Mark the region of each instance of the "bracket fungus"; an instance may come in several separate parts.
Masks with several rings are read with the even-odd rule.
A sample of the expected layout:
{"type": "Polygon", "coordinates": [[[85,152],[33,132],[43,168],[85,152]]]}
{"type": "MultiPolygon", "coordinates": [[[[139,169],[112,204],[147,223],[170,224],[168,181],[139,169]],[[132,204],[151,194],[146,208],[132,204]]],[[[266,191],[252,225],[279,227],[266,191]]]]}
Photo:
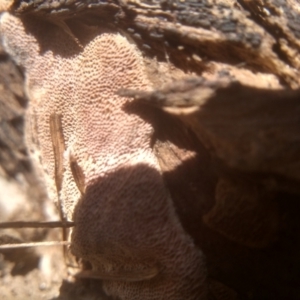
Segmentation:
{"type": "MultiPolygon", "coordinates": [[[[136,114],[126,112],[125,108],[130,99],[116,95],[116,91],[121,88],[149,90],[152,84],[147,77],[140,52],[122,36],[107,29],[82,25],[78,33],[83,49],[68,35],[58,27],[41,21],[38,26],[34,19],[26,18],[20,19],[7,13],[1,15],[0,28],[3,45],[12,58],[25,70],[25,88],[30,102],[26,114],[26,139],[28,148],[40,176],[45,182],[49,197],[59,205],[63,219],[75,221],[71,242],[71,252],[91,264],[92,270],[83,272],[80,276],[103,279],[104,288],[108,294],[129,300],[138,299],[150,300],[166,298],[172,300],[186,299],[193,300],[206,298],[205,269],[202,253],[185,232],[177,217],[168,192],[164,185],[159,165],[151,147],[152,126],[136,114]]],[[[133,104],[138,111],[143,112],[144,105],[133,104]]]]}

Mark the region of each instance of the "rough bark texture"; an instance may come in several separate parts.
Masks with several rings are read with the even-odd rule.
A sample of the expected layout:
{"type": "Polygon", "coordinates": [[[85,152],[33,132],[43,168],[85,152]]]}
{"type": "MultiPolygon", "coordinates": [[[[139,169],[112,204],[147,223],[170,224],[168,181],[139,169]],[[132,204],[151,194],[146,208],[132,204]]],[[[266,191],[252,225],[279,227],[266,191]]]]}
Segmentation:
{"type": "MultiPolygon", "coordinates": [[[[78,28],[81,23],[100,26],[104,24],[113,30],[118,31],[137,44],[147,60],[149,76],[155,80],[158,63],[166,62],[168,67],[162,72],[171,74],[161,81],[157,79],[154,91],[119,91],[123,95],[132,96],[150,108],[142,117],[152,122],[155,132],[153,144],[178,214],[185,229],[205,253],[210,281],[211,299],[300,299],[299,252],[300,248],[299,197],[299,133],[300,67],[299,48],[300,44],[299,5],[297,1],[265,0],[242,1],[225,0],[181,1],[116,1],[71,1],[52,4],[45,1],[14,2],[10,11],[25,17],[46,18],[72,35],[70,28],[78,28]],[[193,78],[179,80],[173,69],[177,67],[193,78]],[[164,82],[170,83],[161,88],[164,82]]],[[[45,218],[45,197],[42,191],[34,185],[35,180],[30,168],[22,138],[23,118],[26,102],[22,88],[23,79],[21,73],[1,50],[0,73],[1,90],[0,101],[0,161],[3,199],[1,205],[8,201],[5,190],[9,188],[8,182],[14,184],[14,192],[27,195],[19,201],[26,201],[26,213],[17,211],[1,216],[1,220],[30,219],[30,211],[35,207],[37,212],[34,219],[45,218]]],[[[4,253],[1,269],[3,284],[7,281],[11,283],[3,297],[21,299],[29,292],[25,285],[28,280],[37,281],[30,288],[34,298],[74,299],[74,287],[77,299],[93,299],[98,297],[97,282],[64,283],[58,297],[59,278],[48,282],[46,293],[37,279],[46,271],[41,267],[32,271],[44,257],[57,250],[26,251],[25,272],[20,270],[18,279],[22,287],[13,295],[15,287],[11,277],[20,264],[19,258],[25,252],[12,258],[4,253]]],[[[48,235],[44,232],[10,233],[20,240],[40,240],[48,235]]],[[[134,108],[128,107],[129,112],[134,112],[134,108]]],[[[61,266],[50,269],[58,271],[61,266]]]]}

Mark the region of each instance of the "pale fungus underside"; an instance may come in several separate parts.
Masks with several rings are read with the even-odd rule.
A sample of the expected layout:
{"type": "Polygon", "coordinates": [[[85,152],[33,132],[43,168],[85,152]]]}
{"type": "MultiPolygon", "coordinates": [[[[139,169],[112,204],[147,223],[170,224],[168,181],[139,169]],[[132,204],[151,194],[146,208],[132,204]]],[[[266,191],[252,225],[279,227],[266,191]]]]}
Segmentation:
{"type": "MultiPolygon", "coordinates": [[[[93,265],[92,270],[83,274],[88,277],[105,280],[103,285],[108,294],[124,299],[160,299],[166,295],[170,299],[195,299],[206,298],[205,270],[202,255],[180,225],[169,195],[164,185],[158,162],[151,148],[152,127],[139,116],[125,111],[125,106],[130,104],[129,100],[117,95],[116,91],[121,88],[148,90],[153,87],[147,76],[141,55],[136,48],[118,33],[112,33],[104,28],[82,26],[77,36],[83,46],[83,50],[58,26],[43,23],[35,30],[36,22],[29,19],[22,20],[4,13],[1,17],[1,32],[3,44],[6,50],[25,71],[26,80],[25,87],[30,102],[26,114],[26,143],[40,178],[45,183],[49,198],[60,208],[62,219],[74,220],[75,224],[71,239],[71,253],[93,265]],[[29,29],[32,34],[26,34],[29,29]]],[[[137,104],[131,107],[142,114],[146,107],[137,104]]]]}
{"type": "MultiPolygon", "coordinates": [[[[0,9],[11,11],[1,16],[0,32],[5,50],[24,71],[26,93],[29,103],[26,113],[26,145],[41,184],[46,186],[48,197],[58,205],[62,221],[75,220],[75,225],[71,239],[71,252],[83,260],[83,270],[76,277],[102,279],[106,293],[125,299],[248,299],[283,298],[298,299],[299,287],[291,288],[291,279],[297,277],[297,254],[300,247],[300,239],[293,234],[299,226],[296,212],[299,208],[299,120],[299,46],[297,20],[298,13],[295,1],[211,1],[70,1],[66,2],[28,1],[0,2],[0,9]],[[290,236],[294,242],[292,250],[289,246],[290,236]],[[287,270],[292,263],[295,267],[287,270]]],[[[11,161],[17,161],[16,141],[21,135],[15,134],[10,145],[0,146],[11,155],[11,161]]],[[[0,126],[0,142],[4,138],[14,125],[0,126]]],[[[2,166],[13,174],[14,164],[8,165],[4,156],[0,156],[2,166]]],[[[9,86],[5,91],[12,91],[16,86],[9,86]]],[[[17,100],[24,96],[20,91],[17,100]]]]}

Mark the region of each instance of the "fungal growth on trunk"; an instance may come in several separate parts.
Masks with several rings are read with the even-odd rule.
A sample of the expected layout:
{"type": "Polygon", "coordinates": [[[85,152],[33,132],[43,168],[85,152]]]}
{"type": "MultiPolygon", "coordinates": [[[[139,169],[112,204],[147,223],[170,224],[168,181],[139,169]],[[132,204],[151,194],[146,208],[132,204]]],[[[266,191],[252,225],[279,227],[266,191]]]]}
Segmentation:
{"type": "MultiPolygon", "coordinates": [[[[171,200],[162,178],[159,165],[151,147],[152,126],[137,115],[125,110],[130,100],[115,94],[118,89],[151,90],[151,84],[145,72],[143,59],[139,51],[124,37],[105,28],[92,27],[80,24],[80,30],[76,31],[78,24],[74,23],[72,30],[80,40],[81,46],[59,27],[30,18],[20,19],[6,13],[1,16],[0,31],[5,49],[25,71],[26,80],[25,87],[29,102],[26,118],[26,137],[27,145],[41,179],[45,181],[49,197],[58,204],[63,219],[76,221],[71,238],[71,252],[91,264],[92,270],[83,271],[82,276],[103,279],[105,292],[123,300],[145,299],[195,300],[206,298],[205,269],[202,253],[183,229],[177,217],[171,200]]],[[[142,112],[145,108],[140,104],[136,104],[135,110],[142,112]]]]}

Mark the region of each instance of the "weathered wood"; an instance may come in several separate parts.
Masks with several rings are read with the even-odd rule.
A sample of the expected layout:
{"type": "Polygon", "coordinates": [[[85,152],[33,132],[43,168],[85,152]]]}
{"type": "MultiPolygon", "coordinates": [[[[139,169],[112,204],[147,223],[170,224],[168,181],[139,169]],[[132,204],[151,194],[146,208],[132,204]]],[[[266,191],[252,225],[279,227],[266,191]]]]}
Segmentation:
{"type": "Polygon", "coordinates": [[[79,17],[85,21],[112,26],[128,35],[146,52],[151,55],[164,57],[167,52],[170,59],[183,69],[199,73],[209,66],[208,61],[224,62],[231,64],[244,64],[248,69],[272,73],[276,75],[287,85],[293,87],[299,86],[299,44],[297,40],[300,30],[297,25],[296,1],[285,5],[283,10],[278,9],[277,2],[263,1],[216,1],[210,0],[196,1],[167,1],[163,0],[143,1],[118,0],[108,1],[50,1],[44,0],[42,1],[13,1],[10,10],[18,15],[40,16],[66,28],[67,21],[79,17]]]}
{"type": "Polygon", "coordinates": [[[181,118],[195,133],[202,142],[216,158],[222,161],[224,165],[237,171],[252,173],[278,176],[278,185],[285,186],[287,180],[291,180],[291,184],[300,181],[299,163],[300,143],[299,133],[300,129],[299,115],[300,107],[300,90],[280,90],[264,89],[243,85],[238,82],[222,78],[215,81],[210,81],[199,78],[192,78],[172,83],[163,89],[149,92],[137,91],[120,91],[121,95],[134,97],[138,100],[161,108],[181,118]]]}

